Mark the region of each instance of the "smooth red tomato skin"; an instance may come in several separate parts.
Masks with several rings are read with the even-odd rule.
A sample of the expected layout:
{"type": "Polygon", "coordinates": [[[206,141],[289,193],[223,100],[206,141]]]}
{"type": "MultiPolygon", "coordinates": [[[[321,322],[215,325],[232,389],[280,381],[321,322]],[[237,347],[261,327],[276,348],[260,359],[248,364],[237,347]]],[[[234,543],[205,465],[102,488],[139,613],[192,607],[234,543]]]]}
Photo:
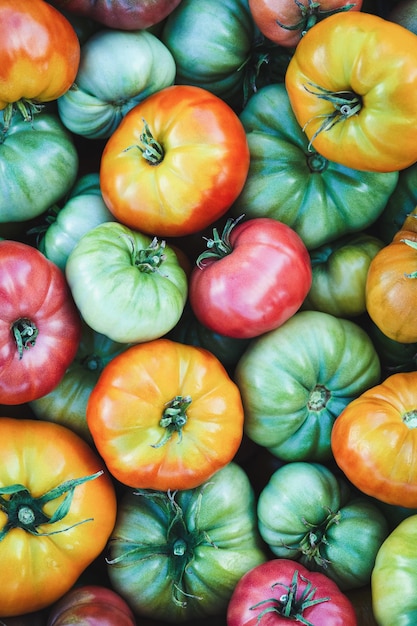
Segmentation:
{"type": "Polygon", "coordinates": [[[0,43],[0,111],[9,104],[17,102],[23,99],[38,102],[48,102],[56,99],[68,90],[76,78],[80,57],[80,45],[76,32],[68,20],[55,8],[42,0],[3,0],[0,4],[0,21],[2,33],[0,43]]]}
{"type": "Polygon", "coordinates": [[[177,237],[193,234],[207,227],[225,214],[240,193],[246,180],[249,167],[249,149],[244,128],[235,112],[223,100],[206,90],[199,87],[184,85],[173,85],[154,93],[130,110],[108,141],[102,155],[100,167],[100,184],[103,198],[108,208],[118,221],[131,228],[152,236],[177,237]],[[150,163],[143,155],[144,120],[154,139],[162,146],[163,156],[158,163],[150,163]]]}
{"type": "MultiPolygon", "coordinates": [[[[308,10],[310,0],[301,0],[301,2],[294,0],[249,0],[249,7],[253,18],[259,29],[268,39],[282,46],[289,47],[295,47],[298,43],[303,35],[303,30],[306,25],[308,26],[308,19],[310,15],[315,16],[317,20],[325,18],[327,12],[338,10],[345,10],[346,5],[354,5],[349,10],[357,11],[361,10],[362,4],[362,0],[322,0],[316,3],[314,9],[308,10]],[[293,29],[295,25],[299,24],[303,17],[303,11],[300,5],[306,6],[306,22],[302,22],[299,28],[293,29]]],[[[314,20],[311,25],[315,24],[314,20]]]]}
{"type": "Polygon", "coordinates": [[[206,258],[200,267],[196,266],[191,274],[189,291],[190,303],[197,318],[206,326],[212,330],[226,336],[240,338],[252,338],[278,327],[288,319],[299,309],[311,286],[312,272],[309,254],[301,238],[287,225],[271,218],[256,218],[237,225],[231,231],[230,242],[233,249],[231,253],[219,259],[206,258]]]}
{"type": "Polygon", "coordinates": [[[86,585],[79,587],[75,587],[62,597],[51,609],[46,626],[67,626],[80,623],[86,626],[136,626],[135,618],[129,606],[120,595],[111,589],[100,585],[86,585]]]}
{"type": "Polygon", "coordinates": [[[27,244],[15,241],[3,240],[0,244],[0,260],[1,264],[0,283],[0,403],[8,405],[23,404],[43,396],[51,391],[63,377],[68,366],[76,355],[81,335],[81,321],[64,276],[60,269],[35,248],[27,244]],[[23,350],[21,358],[11,329],[19,319],[28,319],[37,327],[38,334],[33,345],[23,350]]]}
{"type": "MultiPolygon", "coordinates": [[[[232,595],[227,612],[227,626],[283,626],[287,626],[291,623],[297,624],[302,623],[294,618],[283,616],[276,612],[269,612],[263,615],[259,621],[259,613],[267,607],[274,606],[270,602],[255,609],[250,608],[259,602],[273,598],[279,598],[288,591],[283,585],[290,586],[295,571],[308,580],[316,590],[313,599],[329,598],[325,600],[303,610],[302,617],[309,623],[319,626],[358,626],[354,607],[347,597],[330,578],[321,573],[310,571],[299,563],[288,559],[272,559],[248,571],[239,581],[232,595]],[[278,582],[281,584],[271,589],[272,585],[278,582]]],[[[296,595],[297,600],[308,583],[298,578],[298,589],[296,595]]]]}

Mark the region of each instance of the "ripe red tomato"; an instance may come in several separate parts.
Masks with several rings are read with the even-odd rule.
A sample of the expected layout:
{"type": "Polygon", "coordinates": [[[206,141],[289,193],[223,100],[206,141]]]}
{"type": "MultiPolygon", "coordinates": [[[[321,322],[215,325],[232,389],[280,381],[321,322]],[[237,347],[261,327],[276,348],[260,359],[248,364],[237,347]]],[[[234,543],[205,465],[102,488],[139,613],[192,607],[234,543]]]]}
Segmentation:
{"type": "Polygon", "coordinates": [[[67,368],[76,355],[81,336],[81,320],[63,273],[59,268],[34,247],[17,241],[3,240],[0,244],[1,271],[0,276],[0,403],[8,405],[22,404],[37,399],[53,390],[64,375],[67,368]]]}
{"type": "Polygon", "coordinates": [[[280,326],[299,309],[311,286],[312,272],[309,254],[302,240],[292,228],[272,218],[256,218],[236,224],[238,220],[228,220],[221,237],[215,228],[213,238],[208,240],[208,250],[199,257],[191,275],[189,292],[190,304],[199,321],[213,331],[226,336],[238,338],[249,338],[257,336],[280,326]]]}

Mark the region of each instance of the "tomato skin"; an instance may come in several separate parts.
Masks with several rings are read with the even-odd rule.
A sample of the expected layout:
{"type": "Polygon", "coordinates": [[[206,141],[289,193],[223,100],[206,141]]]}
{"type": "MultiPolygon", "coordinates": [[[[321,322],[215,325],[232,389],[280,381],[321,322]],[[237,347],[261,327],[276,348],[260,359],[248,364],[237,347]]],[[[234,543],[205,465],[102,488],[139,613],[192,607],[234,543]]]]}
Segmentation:
{"type": "Polygon", "coordinates": [[[0,110],[5,109],[7,105],[22,101],[31,101],[38,103],[55,100],[68,90],[73,82],[77,72],[80,56],[80,45],[75,30],[67,19],[55,8],[42,0],[34,0],[29,3],[24,0],[3,0],[0,7],[0,22],[2,26],[2,35],[0,49],[0,110]]]}
{"type": "Polygon", "coordinates": [[[79,623],[85,626],[136,626],[135,618],[129,606],[121,596],[111,589],[100,585],[84,585],[70,590],[51,608],[46,626],[66,626],[79,623]]]}
{"type": "Polygon", "coordinates": [[[154,93],[131,109],[108,140],[102,155],[100,169],[100,183],[104,201],[117,220],[130,227],[152,236],[178,237],[191,234],[203,229],[224,215],[242,189],[249,167],[249,153],[245,133],[237,114],[223,101],[203,88],[185,85],[173,85],[154,93]],[[144,119],[152,136],[161,146],[163,157],[153,164],[142,156],[143,143],[141,137],[144,130],[144,119]]]}
{"type": "Polygon", "coordinates": [[[279,45],[292,48],[297,46],[305,31],[313,27],[317,20],[326,18],[326,12],[349,10],[358,11],[362,9],[362,0],[322,0],[316,3],[309,0],[302,0],[298,3],[294,0],[249,0],[249,6],[254,20],[261,32],[269,39],[279,45]],[[293,27],[300,24],[299,28],[293,27]]]}
{"type": "Polygon", "coordinates": [[[103,370],[90,396],[87,407],[87,422],[96,446],[113,476],[122,483],[132,487],[161,490],[186,489],[196,487],[231,460],[239,448],[243,434],[243,410],[239,390],[217,358],[206,350],[161,338],[132,346],[111,360],[103,370]],[[167,406],[175,408],[172,402],[175,398],[184,399],[189,397],[192,401],[185,409],[185,424],[181,427],[177,421],[168,419],[167,406]],[[159,423],[163,417],[166,425],[159,423]]]}
{"type": "Polygon", "coordinates": [[[39,251],[30,245],[15,241],[3,240],[0,244],[0,253],[2,270],[0,277],[0,403],[7,404],[23,404],[50,392],[63,377],[67,368],[77,352],[81,334],[81,320],[73,301],[63,273],[39,251]],[[20,353],[13,331],[20,332],[24,344],[25,331],[21,327],[20,320],[30,324],[35,335],[33,344],[29,335],[25,346],[20,353]]]}
{"type": "Polygon", "coordinates": [[[251,338],[278,327],[293,315],[300,307],[311,285],[312,273],[309,254],[300,237],[287,225],[271,218],[258,218],[238,224],[231,222],[230,238],[230,252],[219,258],[207,256],[193,269],[189,286],[189,298],[192,309],[200,322],[212,330],[226,336],[237,338],[251,338]]]}
{"type": "Polygon", "coordinates": [[[104,469],[104,462],[85,442],[66,427],[38,420],[2,417],[0,421],[0,432],[2,443],[2,463],[0,469],[0,489],[3,501],[10,498],[2,491],[12,486],[23,486],[28,492],[30,499],[26,508],[35,511],[32,501],[38,499],[67,481],[92,476],[98,472],[103,472],[94,478],[75,486],[68,510],[63,517],[52,518],[63,498],[57,496],[44,502],[42,510],[50,520],[35,518],[33,532],[29,532],[19,518],[11,512],[7,512],[5,501],[0,512],[0,525],[4,534],[0,542],[0,554],[3,575],[0,593],[0,615],[5,617],[18,615],[39,610],[52,604],[71,588],[84,570],[103,550],[114,525],[116,516],[116,497],[112,481],[104,469]],[[14,524],[7,531],[7,523],[14,524]]]}
{"type": "Polygon", "coordinates": [[[299,600],[309,581],[315,591],[311,599],[316,600],[323,599],[323,601],[306,608],[300,614],[306,623],[324,626],[357,626],[357,621],[353,605],[344,593],[342,593],[336,584],[324,574],[310,571],[302,565],[289,559],[282,558],[270,560],[257,566],[243,575],[235,588],[228,606],[227,615],[227,626],[255,626],[260,623],[266,626],[285,626],[291,623],[298,624],[302,621],[293,615],[287,617],[278,611],[266,613],[260,617],[262,610],[273,607],[274,603],[270,601],[271,597],[277,599],[277,607],[281,608],[279,600],[289,589],[296,573],[297,589],[295,599],[299,600]],[[264,601],[264,605],[253,608],[256,603],[264,601]]]}
{"type": "Polygon", "coordinates": [[[413,164],[417,159],[417,37],[403,27],[370,13],[350,11],[333,15],[313,26],[300,41],[288,66],[285,82],[295,115],[315,150],[330,160],[341,163],[354,169],[378,172],[398,171],[413,164]],[[337,106],[331,102],[332,94],[347,94],[343,114],[337,106]]]}
{"type": "Polygon", "coordinates": [[[413,451],[416,445],[417,431],[415,425],[415,416],[417,404],[417,371],[396,373],[366,391],[348,405],[335,421],[331,437],[331,446],[336,463],[354,485],[364,493],[389,504],[412,508],[417,508],[417,458],[413,451]]]}

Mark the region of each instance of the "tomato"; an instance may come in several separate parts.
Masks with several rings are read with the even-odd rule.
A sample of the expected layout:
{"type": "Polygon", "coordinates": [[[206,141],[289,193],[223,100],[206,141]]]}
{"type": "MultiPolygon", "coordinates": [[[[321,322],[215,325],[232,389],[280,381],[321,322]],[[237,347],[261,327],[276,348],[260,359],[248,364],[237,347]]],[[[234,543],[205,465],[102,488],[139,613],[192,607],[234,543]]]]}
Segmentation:
{"type": "Polygon", "coordinates": [[[37,418],[48,421],[58,423],[71,429],[88,442],[93,443],[92,437],[86,422],[86,410],[89,397],[102,371],[107,363],[118,354],[128,348],[130,344],[114,342],[106,336],[96,332],[83,322],[81,340],[76,355],[67,368],[61,381],[47,394],[30,402],[29,406],[37,418]]]}
{"type": "Polygon", "coordinates": [[[207,243],[208,250],[200,255],[190,278],[189,293],[190,304],[198,320],[213,331],[234,338],[252,338],[280,326],[299,309],[310,288],[312,273],[308,252],[300,237],[288,226],[271,218],[259,218],[238,223],[231,218],[227,221],[221,237],[216,228],[207,243]]]}
{"type": "Polygon", "coordinates": [[[368,335],[360,326],[351,321],[318,311],[300,311],[279,328],[252,340],[236,366],[235,379],[240,390],[245,412],[245,432],[251,440],[285,461],[326,461],[332,458],[330,438],[334,421],[351,400],[373,385],[378,383],[380,378],[380,362],[376,351],[368,335]]]}
{"type": "Polygon", "coordinates": [[[38,246],[45,256],[55,263],[61,270],[65,271],[66,262],[70,253],[84,234],[99,224],[108,221],[113,221],[113,216],[108,210],[103,200],[100,189],[98,173],[90,173],[82,176],[78,179],[61,206],[55,205],[50,208],[44,218],[44,224],[35,228],[31,232],[38,232],[38,246]]]}
{"type": "Polygon", "coordinates": [[[249,7],[254,20],[262,33],[270,40],[282,46],[295,48],[304,34],[320,20],[340,11],[359,11],[362,7],[362,0],[322,0],[318,1],[310,0],[249,0],[249,7]]]}
{"type": "Polygon", "coordinates": [[[405,343],[417,343],[417,331],[415,323],[415,311],[417,304],[417,207],[407,217],[403,225],[394,237],[391,243],[383,247],[372,260],[369,266],[365,288],[366,308],[371,319],[385,335],[396,342],[405,343]]]}
{"type": "Polygon", "coordinates": [[[254,493],[247,475],[238,464],[231,462],[214,474],[211,479],[197,488],[165,493],[157,491],[128,491],[120,502],[116,524],[109,542],[108,572],[112,586],[129,604],[138,615],[178,622],[208,616],[221,616],[225,611],[234,587],[245,572],[266,560],[265,552],[256,527],[256,513],[254,493]]]}
{"type": "Polygon", "coordinates": [[[40,112],[30,124],[14,114],[7,129],[4,120],[4,113],[0,112],[0,169],[2,176],[8,182],[3,187],[0,199],[0,226],[3,230],[6,222],[23,222],[39,216],[67,194],[76,180],[79,162],[77,150],[70,134],[61,123],[59,117],[51,113],[40,112]]]}
{"type": "Polygon", "coordinates": [[[242,440],[243,424],[243,410],[239,390],[216,357],[206,350],[165,339],[159,339],[133,346],[111,360],[104,369],[90,396],[87,407],[87,422],[96,446],[114,477],[127,486],[161,490],[194,488],[202,483],[234,457],[242,440]]]}
{"type": "Polygon", "coordinates": [[[332,451],[337,464],[353,484],[363,492],[384,502],[405,507],[417,507],[417,458],[413,451],[417,434],[416,426],[417,400],[416,388],[417,371],[396,373],[366,391],[348,405],[335,421],[331,437],[332,451]]]}
{"type": "Polygon", "coordinates": [[[128,30],[134,30],[145,29],[158,23],[165,19],[174,8],[179,4],[181,0],[136,0],[133,4],[131,0],[52,0],[51,4],[59,8],[64,8],[65,10],[91,19],[110,28],[128,30]]]}
{"type": "Polygon", "coordinates": [[[285,464],[274,472],[258,499],[258,526],[262,537],[275,556],[297,560],[310,569],[320,571],[336,582],[340,588],[344,590],[361,587],[369,582],[377,551],[388,534],[388,525],[384,516],[375,504],[365,497],[356,495],[325,465],[315,463],[295,462],[285,464]]]}
{"type": "Polygon", "coordinates": [[[399,172],[398,182],[389,198],[387,203],[383,211],[375,224],[376,233],[386,244],[390,243],[395,235],[401,228],[408,214],[412,212],[417,205],[417,162],[409,167],[399,172]]]}
{"type": "Polygon", "coordinates": [[[324,574],[310,571],[305,567],[289,559],[272,559],[253,568],[240,579],[233,593],[227,609],[227,626],[255,626],[260,623],[266,626],[285,626],[291,622],[324,626],[356,626],[357,622],[353,606],[345,594],[341,592],[337,585],[324,574]]]}
{"type": "Polygon", "coordinates": [[[81,623],[85,626],[136,626],[135,618],[130,608],[120,595],[111,589],[100,585],[84,585],[70,589],[51,609],[46,626],[67,626],[71,624],[81,623]]]}
{"type": "Polygon", "coordinates": [[[369,265],[379,250],[383,248],[384,244],[380,239],[366,233],[359,233],[345,236],[335,241],[317,248],[310,253],[312,268],[312,285],[303,303],[302,309],[319,310],[340,317],[358,317],[366,312],[365,293],[365,287],[369,265]]]}
{"type": "Polygon", "coordinates": [[[373,610],[377,621],[378,626],[413,626],[416,620],[417,612],[417,601],[415,592],[416,584],[417,550],[417,537],[416,532],[417,515],[413,515],[400,523],[385,540],[378,552],[371,580],[373,610]]]}
{"type": "Polygon", "coordinates": [[[81,321],[62,272],[39,251],[27,244],[3,239],[0,243],[1,268],[0,286],[0,404],[23,404],[50,392],[61,380],[77,351],[80,339],[81,321]]]}
{"type": "Polygon", "coordinates": [[[188,286],[187,277],[173,248],[156,239],[132,230],[117,222],[104,222],[85,233],[70,254],[65,267],[66,276],[76,304],[84,320],[94,330],[119,343],[133,343],[155,339],[170,331],[179,320],[186,302],[188,286]]]}
{"type": "Polygon", "coordinates": [[[18,109],[26,120],[30,120],[39,108],[39,104],[55,100],[69,89],[76,75],[80,57],[80,45],[75,30],[67,19],[55,8],[42,0],[34,0],[29,3],[25,0],[2,0],[0,8],[0,22],[2,26],[2,36],[0,46],[0,110],[4,111],[5,127],[9,125],[14,108],[18,109]]]}
{"type": "Polygon", "coordinates": [[[113,484],[102,468],[103,462],[87,444],[70,430],[59,425],[37,420],[0,417],[0,432],[2,444],[2,463],[0,469],[0,515],[2,526],[0,533],[0,556],[2,564],[2,583],[0,591],[0,616],[10,616],[38,610],[53,603],[71,588],[81,573],[103,550],[114,525],[116,516],[116,500],[113,484]]]}
{"type": "Polygon", "coordinates": [[[234,217],[244,213],[247,218],[270,217],[286,223],[298,233],[308,249],[312,250],[348,234],[359,232],[373,224],[381,214],[396,186],[399,176],[398,172],[380,173],[358,171],[329,160],[314,150],[309,150],[308,139],[295,118],[284,83],[267,85],[257,91],[249,100],[239,117],[246,131],[250,154],[250,165],[248,175],[241,193],[232,207],[234,217]]]}
{"type": "Polygon", "coordinates": [[[300,41],[288,66],[285,80],[291,104],[298,122],[305,132],[311,146],[326,158],[355,169],[379,172],[399,171],[417,161],[417,37],[404,27],[369,13],[350,11],[333,15],[312,27],[300,41]]]}
{"type": "Polygon", "coordinates": [[[245,75],[244,69],[250,55],[255,35],[254,25],[248,5],[248,0],[182,0],[181,4],[169,15],[162,32],[161,39],[171,52],[175,60],[177,71],[176,84],[195,85],[208,90],[232,105],[237,95],[238,100],[242,100],[245,75]]]}
{"type": "Polygon", "coordinates": [[[192,86],[173,85],[151,95],[129,111],[107,142],[101,158],[100,181],[104,201],[117,220],[130,227],[153,236],[179,237],[199,231],[218,219],[225,213],[242,189],[249,166],[249,153],[245,133],[238,117],[224,101],[204,89],[192,86]]]}
{"type": "Polygon", "coordinates": [[[176,70],[174,60],[168,48],[153,34],[144,30],[131,31],[109,30],[103,29],[91,36],[82,46],[80,63],[74,83],[68,91],[58,99],[57,105],[60,117],[66,127],[73,132],[89,138],[108,138],[115,130],[126,113],[138,103],[156,91],[173,84],[176,70]]]}

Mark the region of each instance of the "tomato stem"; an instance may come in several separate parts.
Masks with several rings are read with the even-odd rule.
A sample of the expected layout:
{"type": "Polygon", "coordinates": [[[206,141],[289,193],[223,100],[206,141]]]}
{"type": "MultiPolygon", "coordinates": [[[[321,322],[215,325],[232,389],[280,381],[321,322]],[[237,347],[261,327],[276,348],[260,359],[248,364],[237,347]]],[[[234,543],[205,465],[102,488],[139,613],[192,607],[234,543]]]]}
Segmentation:
{"type": "Polygon", "coordinates": [[[204,264],[204,260],[211,258],[219,259],[225,257],[233,251],[233,247],[230,241],[230,235],[233,229],[244,216],[243,214],[237,218],[228,218],[221,235],[220,236],[217,228],[213,228],[213,237],[211,238],[204,237],[207,243],[208,250],[201,253],[198,257],[196,262],[197,266],[201,268],[204,264]]]}
{"type": "Polygon", "coordinates": [[[165,404],[165,408],[161,419],[158,425],[165,429],[165,432],[160,442],[151,446],[155,448],[158,448],[166,444],[172,437],[175,432],[178,432],[179,438],[178,444],[182,439],[182,430],[188,420],[186,412],[192,401],[191,396],[177,396],[165,404]]]}
{"type": "Polygon", "coordinates": [[[160,272],[160,268],[162,264],[166,259],[165,249],[166,245],[165,241],[159,241],[155,236],[147,248],[141,249],[136,248],[133,238],[129,237],[132,248],[131,258],[132,260],[132,264],[138,268],[142,272],[147,273],[160,272]]]}
{"type": "Polygon", "coordinates": [[[65,528],[49,532],[40,533],[37,528],[42,525],[53,524],[60,521],[68,514],[76,487],[102,475],[103,469],[94,474],[76,479],[71,479],[62,483],[39,497],[34,497],[24,485],[16,484],[0,488],[0,508],[7,516],[7,522],[0,531],[0,542],[9,531],[15,528],[21,528],[33,535],[47,536],[66,531],[82,523],[93,521],[91,517],[65,528]],[[64,496],[63,500],[58,505],[51,516],[44,512],[44,505],[49,502],[60,498],[64,496]]]}
{"type": "Polygon", "coordinates": [[[354,2],[334,9],[324,10],[320,10],[320,1],[308,0],[308,6],[299,0],[294,0],[294,2],[300,11],[300,19],[296,24],[289,25],[282,23],[278,20],[275,21],[281,28],[292,31],[301,30],[301,35],[304,36],[308,30],[314,26],[319,20],[340,12],[348,11],[357,5],[354,2]]]}
{"type": "Polygon", "coordinates": [[[11,330],[16,344],[20,361],[22,359],[24,350],[27,350],[34,346],[39,332],[35,324],[28,318],[20,318],[12,324],[11,330]]]}
{"type": "Polygon", "coordinates": [[[331,600],[329,597],[317,598],[313,598],[317,591],[317,587],[312,587],[312,583],[305,577],[300,574],[296,569],[290,585],[286,585],[278,581],[271,585],[271,589],[280,586],[286,591],[277,598],[275,597],[263,600],[250,607],[251,611],[266,604],[269,605],[260,612],[257,618],[258,624],[265,614],[272,613],[277,613],[283,617],[288,618],[292,621],[300,622],[306,626],[315,626],[303,616],[305,610],[314,605],[331,600]],[[299,587],[298,576],[301,581],[307,583],[301,594],[298,593],[299,587]]]}
{"type": "Polygon", "coordinates": [[[334,524],[339,523],[341,515],[340,511],[334,512],[328,509],[328,515],[322,523],[318,524],[313,524],[304,519],[303,522],[308,530],[300,542],[299,547],[304,559],[307,563],[312,560],[320,567],[326,566],[328,560],[322,555],[321,550],[323,546],[328,544],[326,534],[329,528],[334,524]]]}

